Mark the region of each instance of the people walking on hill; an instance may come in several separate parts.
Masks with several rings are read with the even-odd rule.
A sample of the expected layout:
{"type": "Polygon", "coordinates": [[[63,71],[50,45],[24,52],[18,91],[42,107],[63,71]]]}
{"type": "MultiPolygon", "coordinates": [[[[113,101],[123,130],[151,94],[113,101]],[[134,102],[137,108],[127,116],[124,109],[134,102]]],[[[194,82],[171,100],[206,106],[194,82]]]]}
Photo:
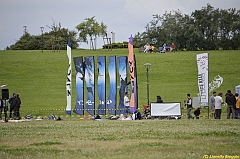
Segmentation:
{"type": "Polygon", "coordinates": [[[218,96],[215,97],[215,112],[216,114],[215,119],[221,119],[222,105],[223,104],[224,104],[222,97],[222,93],[219,93],[218,96]]]}
{"type": "Polygon", "coordinates": [[[195,118],[191,115],[192,105],[192,100],[189,93],[188,95],[187,93],[187,100],[185,104],[187,105],[187,119],[193,119],[195,118]]]}
{"type": "Polygon", "coordinates": [[[231,93],[231,90],[227,90],[226,98],[227,108],[227,119],[230,119],[230,115],[232,114],[232,119],[235,119],[235,114],[236,100],[235,96],[231,93]]]}

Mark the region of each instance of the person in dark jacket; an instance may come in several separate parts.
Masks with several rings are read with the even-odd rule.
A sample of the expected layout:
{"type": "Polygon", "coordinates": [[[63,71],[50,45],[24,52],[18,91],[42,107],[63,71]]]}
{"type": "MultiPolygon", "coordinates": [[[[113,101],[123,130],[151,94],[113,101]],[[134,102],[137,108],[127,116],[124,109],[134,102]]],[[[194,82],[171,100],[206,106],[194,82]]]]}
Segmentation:
{"type": "Polygon", "coordinates": [[[12,113],[14,110],[14,101],[16,97],[16,93],[13,93],[13,95],[9,100],[10,107],[10,111],[9,118],[12,118],[12,113]]]}
{"type": "Polygon", "coordinates": [[[199,117],[201,113],[201,108],[200,107],[198,108],[194,111],[195,118],[198,119],[199,119],[199,117]]]}
{"type": "Polygon", "coordinates": [[[2,120],[2,112],[4,109],[3,105],[3,101],[0,96],[0,120],[2,120]]]}
{"type": "Polygon", "coordinates": [[[135,116],[135,120],[141,120],[142,119],[141,112],[140,114],[139,109],[136,109],[135,113],[134,111],[135,116]]]}
{"type": "Polygon", "coordinates": [[[226,96],[225,102],[227,103],[227,119],[230,119],[230,115],[232,112],[232,116],[233,120],[235,118],[235,114],[236,100],[235,96],[231,93],[231,90],[228,90],[226,96]]]}
{"type": "Polygon", "coordinates": [[[20,119],[20,110],[21,100],[19,96],[19,95],[18,93],[14,101],[14,118],[16,119],[20,119]]]}
{"type": "Polygon", "coordinates": [[[161,96],[160,97],[158,94],[156,103],[163,103],[163,99],[162,101],[161,96]]]}

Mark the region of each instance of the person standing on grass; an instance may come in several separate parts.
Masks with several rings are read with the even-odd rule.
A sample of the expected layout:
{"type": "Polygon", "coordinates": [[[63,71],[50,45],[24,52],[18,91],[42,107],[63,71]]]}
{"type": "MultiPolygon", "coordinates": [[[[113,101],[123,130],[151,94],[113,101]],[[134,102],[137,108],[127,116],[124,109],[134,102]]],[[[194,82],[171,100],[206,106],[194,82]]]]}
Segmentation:
{"type": "Polygon", "coordinates": [[[235,115],[235,119],[239,119],[239,112],[240,104],[240,100],[238,96],[240,95],[237,93],[235,93],[236,103],[235,115]]]}
{"type": "Polygon", "coordinates": [[[215,112],[216,116],[215,114],[215,119],[221,119],[222,105],[223,104],[224,104],[222,97],[222,93],[219,93],[218,96],[215,97],[215,112]]]}
{"type": "Polygon", "coordinates": [[[3,103],[3,101],[0,95],[0,120],[2,120],[2,112],[4,108],[3,103]]]}
{"type": "Polygon", "coordinates": [[[17,93],[16,98],[14,101],[14,118],[18,120],[20,119],[20,110],[21,100],[19,96],[19,93],[18,95],[17,93]]]}
{"type": "Polygon", "coordinates": [[[12,112],[14,111],[14,101],[16,97],[16,93],[13,93],[13,95],[9,100],[10,107],[10,111],[9,118],[10,118],[14,117],[12,116],[12,112]]]}
{"type": "Polygon", "coordinates": [[[215,118],[215,102],[216,92],[214,91],[212,96],[210,98],[210,102],[211,112],[211,116],[214,120],[215,118]]]}
{"type": "Polygon", "coordinates": [[[128,97],[128,92],[126,92],[124,98],[124,105],[126,110],[126,114],[130,113],[129,112],[130,106],[130,101],[128,97]]]}
{"type": "Polygon", "coordinates": [[[185,104],[187,105],[187,118],[189,119],[193,119],[195,118],[191,115],[192,105],[192,100],[189,93],[188,95],[187,93],[187,100],[185,104]]]}
{"type": "Polygon", "coordinates": [[[232,119],[235,119],[235,114],[236,100],[235,96],[231,93],[231,90],[227,90],[226,98],[227,108],[227,119],[230,119],[230,115],[232,112],[232,119]]]}

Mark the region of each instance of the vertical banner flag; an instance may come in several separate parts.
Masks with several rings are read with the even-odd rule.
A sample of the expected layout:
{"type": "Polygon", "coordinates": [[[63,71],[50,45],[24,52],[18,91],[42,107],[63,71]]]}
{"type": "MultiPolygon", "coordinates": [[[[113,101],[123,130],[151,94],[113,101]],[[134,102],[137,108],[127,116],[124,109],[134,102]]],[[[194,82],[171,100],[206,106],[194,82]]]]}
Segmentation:
{"type": "Polygon", "coordinates": [[[126,112],[124,104],[124,100],[125,92],[127,92],[128,88],[127,87],[127,57],[125,56],[121,56],[119,57],[118,58],[118,69],[120,77],[120,81],[119,92],[120,99],[118,109],[118,114],[126,114],[126,112]]]}
{"type": "Polygon", "coordinates": [[[77,94],[76,103],[74,111],[77,114],[84,115],[84,83],[85,69],[85,65],[83,61],[83,57],[82,56],[80,57],[75,57],[73,58],[76,72],[76,90],[77,94]]]}
{"type": "Polygon", "coordinates": [[[98,59],[98,91],[99,103],[97,111],[98,114],[105,115],[106,113],[106,57],[104,56],[99,56],[98,59]]]}
{"type": "Polygon", "coordinates": [[[94,69],[94,57],[92,56],[88,56],[86,57],[85,58],[85,76],[87,91],[88,95],[86,103],[86,107],[85,107],[87,111],[90,115],[95,115],[94,111],[95,107],[95,95],[94,91],[95,89],[94,72],[95,72],[94,69]]]}
{"type": "Polygon", "coordinates": [[[208,53],[204,53],[202,54],[197,54],[196,58],[197,62],[198,70],[198,84],[200,97],[201,101],[201,105],[204,106],[208,106],[208,85],[209,87],[208,80],[208,53]]]}
{"type": "Polygon", "coordinates": [[[135,87],[134,89],[135,85],[134,86],[135,82],[135,67],[134,69],[135,64],[134,59],[133,44],[133,39],[131,34],[130,39],[128,45],[128,49],[129,53],[128,58],[128,62],[130,70],[130,76],[131,88],[131,92],[129,93],[130,95],[130,111],[133,112],[134,112],[136,107],[135,102],[135,87]]]}
{"type": "Polygon", "coordinates": [[[110,87],[107,103],[107,109],[109,114],[117,115],[116,114],[116,92],[117,88],[116,90],[117,85],[116,76],[116,56],[110,56],[108,57],[109,61],[108,70],[110,85],[110,87]]]}
{"type": "Polygon", "coordinates": [[[135,74],[134,83],[134,91],[135,101],[134,99],[135,103],[135,108],[138,108],[138,87],[137,78],[137,74],[136,59],[134,54],[134,66],[135,64],[134,69],[134,76],[135,74]]]}
{"type": "Polygon", "coordinates": [[[71,80],[72,80],[71,75],[72,77],[71,62],[71,49],[70,38],[68,38],[67,50],[67,54],[69,62],[68,67],[68,72],[66,82],[66,94],[67,98],[66,96],[67,100],[66,113],[67,114],[71,115],[71,99],[72,89],[71,91],[72,87],[71,80]]]}

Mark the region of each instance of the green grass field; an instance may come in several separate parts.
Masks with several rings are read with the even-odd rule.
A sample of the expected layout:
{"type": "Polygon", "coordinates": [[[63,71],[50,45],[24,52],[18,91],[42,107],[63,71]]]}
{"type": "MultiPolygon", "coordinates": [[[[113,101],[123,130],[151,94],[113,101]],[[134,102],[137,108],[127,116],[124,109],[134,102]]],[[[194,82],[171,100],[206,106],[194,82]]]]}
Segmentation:
{"type": "MultiPolygon", "coordinates": [[[[53,113],[62,117],[64,121],[56,121],[50,120],[9,123],[0,123],[0,158],[48,158],[97,158],[101,159],[124,158],[137,158],[141,159],[150,158],[182,159],[189,158],[217,158],[215,157],[222,154],[225,159],[228,155],[240,158],[240,136],[239,120],[226,120],[226,107],[223,107],[222,120],[207,120],[207,110],[203,109],[203,117],[198,120],[187,120],[185,116],[180,120],[153,120],[131,121],[104,121],[82,120],[75,114],[71,120],[65,115],[66,101],[66,89],[65,85],[68,63],[66,51],[57,52],[47,51],[42,52],[40,51],[0,51],[0,84],[7,84],[11,94],[15,92],[19,93],[22,101],[21,110],[21,115],[31,114],[36,117],[46,117],[53,113]]],[[[196,54],[204,52],[181,52],[162,54],[157,53],[151,54],[138,53],[135,49],[137,65],[139,96],[139,106],[141,109],[143,104],[147,104],[146,83],[146,72],[143,63],[152,63],[149,74],[150,98],[150,102],[156,102],[156,95],[161,95],[165,102],[182,102],[186,97],[186,93],[191,93],[192,96],[197,96],[198,91],[197,80],[197,75],[196,54]]],[[[236,86],[240,84],[240,72],[239,67],[240,51],[209,51],[209,80],[211,81],[215,76],[219,75],[224,78],[224,83],[215,91],[225,93],[227,89],[231,89],[234,93],[236,86]]],[[[127,56],[128,52],[126,48],[112,51],[100,50],[93,51],[87,50],[72,50],[72,57],[81,56],[127,56]]],[[[72,106],[74,109],[76,96],[75,85],[75,79],[73,75],[73,89],[72,106]]],[[[186,116],[186,110],[182,109],[182,113],[186,116]]]]}
{"type": "MultiPolygon", "coordinates": [[[[22,101],[21,115],[31,114],[35,116],[47,116],[53,113],[57,115],[64,116],[65,114],[66,102],[66,89],[65,84],[67,72],[68,61],[65,49],[60,52],[45,51],[42,54],[40,50],[38,51],[0,51],[0,60],[1,64],[0,71],[0,84],[8,84],[7,88],[10,90],[10,95],[14,92],[19,93],[22,101]]],[[[163,98],[164,102],[182,102],[186,98],[186,94],[190,93],[192,97],[197,96],[198,91],[197,80],[197,73],[196,54],[204,52],[181,52],[161,54],[157,53],[150,54],[140,53],[139,54],[136,48],[135,52],[137,63],[137,69],[139,100],[138,99],[139,108],[142,108],[143,104],[147,105],[147,99],[146,70],[143,65],[146,63],[152,63],[149,74],[150,102],[156,102],[156,96],[159,95],[163,98]]],[[[225,93],[229,88],[234,92],[236,86],[240,84],[240,72],[239,67],[240,51],[209,51],[209,81],[212,81],[215,76],[219,75],[224,78],[223,84],[215,91],[225,93]]],[[[72,50],[72,57],[83,56],[110,56],[114,55],[119,56],[128,56],[128,49],[119,49],[114,51],[100,50],[93,51],[87,50],[72,50]]],[[[76,94],[75,85],[75,77],[73,72],[73,78],[72,88],[73,92],[72,101],[72,108],[75,107],[76,94]]],[[[72,68],[74,73],[75,71],[74,64],[72,68]]],[[[109,87],[107,85],[107,96],[109,87]]],[[[107,76],[107,81],[109,80],[107,76]]]]}

